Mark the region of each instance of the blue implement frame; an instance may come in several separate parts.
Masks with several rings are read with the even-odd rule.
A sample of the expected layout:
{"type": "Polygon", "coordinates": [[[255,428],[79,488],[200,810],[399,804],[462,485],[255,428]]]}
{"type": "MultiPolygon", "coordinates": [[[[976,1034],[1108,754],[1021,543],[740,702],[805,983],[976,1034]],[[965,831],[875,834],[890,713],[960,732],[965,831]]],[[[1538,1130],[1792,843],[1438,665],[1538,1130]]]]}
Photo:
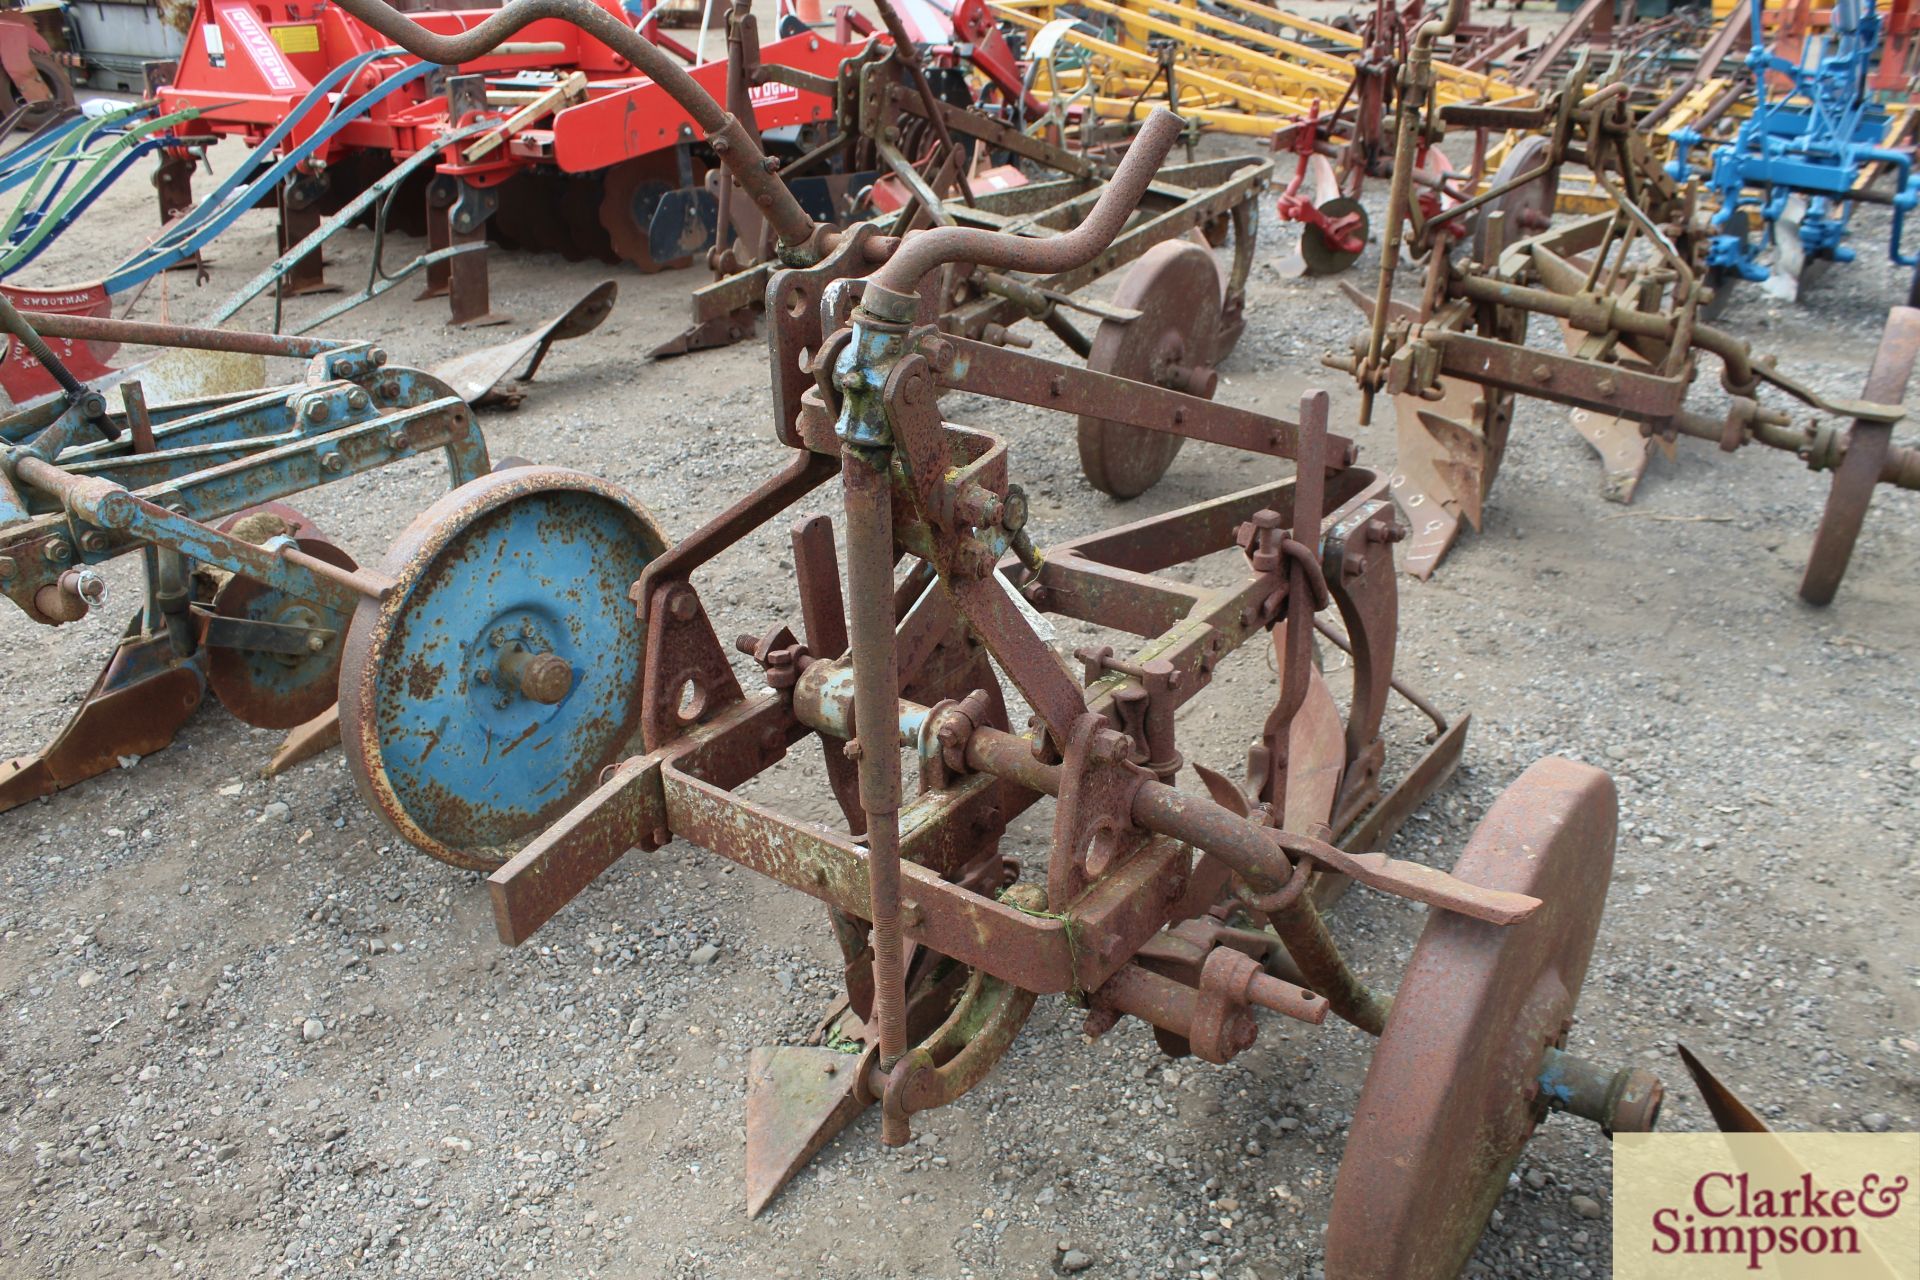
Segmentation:
{"type": "MultiPolygon", "coordinates": [[[[1772,272],[1757,259],[1762,244],[1771,240],[1790,199],[1799,194],[1808,204],[1797,231],[1806,259],[1850,262],[1856,253],[1844,243],[1855,206],[1862,201],[1861,180],[1872,166],[1886,165],[1898,178],[1890,203],[1893,213],[1887,254],[1895,265],[1914,266],[1920,256],[1901,251],[1906,216],[1920,201],[1920,180],[1907,153],[1882,146],[1890,121],[1889,112],[1872,98],[1868,82],[1874,59],[1880,53],[1882,25],[1874,0],[1835,0],[1829,38],[1808,41],[1797,63],[1779,56],[1770,49],[1762,27],[1762,5],[1751,5],[1752,47],[1745,61],[1753,74],[1756,101],[1752,115],[1740,127],[1732,142],[1714,148],[1709,185],[1720,197],[1705,265],[1711,270],[1757,282],[1767,280],[1772,272]],[[1747,209],[1756,209],[1766,229],[1763,237],[1749,235],[1747,209]],[[1768,79],[1775,74],[1786,78],[1791,86],[1784,95],[1769,96],[1768,79]]],[[[1705,140],[1698,132],[1684,128],[1673,135],[1677,153],[1667,169],[1679,181],[1689,176],[1688,151],[1705,140]]]]}

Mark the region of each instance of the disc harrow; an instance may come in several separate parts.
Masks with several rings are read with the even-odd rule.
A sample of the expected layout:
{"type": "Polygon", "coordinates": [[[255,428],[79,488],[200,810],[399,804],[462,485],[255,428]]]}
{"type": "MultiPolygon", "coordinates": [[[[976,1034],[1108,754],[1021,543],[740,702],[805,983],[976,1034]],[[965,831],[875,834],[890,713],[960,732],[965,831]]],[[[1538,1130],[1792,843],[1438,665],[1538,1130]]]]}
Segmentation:
{"type": "MultiPolygon", "coordinates": [[[[423,517],[367,582],[341,692],[353,773],[410,835],[430,825],[463,839],[425,847],[462,863],[493,834],[459,827],[503,802],[540,829],[489,876],[501,938],[521,944],[619,858],[682,838],[819,901],[846,960],[846,998],[818,1046],[757,1051],[748,1071],[748,1209],[757,1212],[836,1132],[872,1106],[885,1144],[907,1143],[917,1115],[965,1096],[1008,1054],[1041,996],[1064,995],[1084,1010],[1088,1036],[1140,1018],[1168,1052],[1227,1063],[1256,1043],[1266,1014],[1315,1025],[1334,1015],[1382,1039],[1328,1231],[1330,1277],[1389,1276],[1415,1251],[1427,1275],[1453,1275],[1465,1261],[1529,1132],[1558,1104],[1613,1130],[1652,1124],[1659,1082],[1570,1057],[1563,1045],[1608,888],[1616,804],[1605,774],[1565,759],[1537,763],[1494,805],[1454,873],[1372,852],[1452,769],[1467,722],[1452,722],[1393,787],[1381,725],[1394,684],[1397,524],[1384,476],[1363,467],[1316,392],[1291,420],[1049,359],[934,326],[953,268],[1071,274],[1109,253],[1182,130],[1177,117],[1156,111],[1077,225],[1036,241],[996,228],[948,226],[890,236],[870,222],[833,229],[810,218],[732,117],[691,84],[662,80],[712,136],[734,180],[755,185],[782,263],[767,282],[774,429],[787,463],[679,544],[666,545],[637,502],[603,481],[554,469],[508,470],[458,489],[423,517]],[[1006,440],[943,417],[950,392],[1226,447],[1289,475],[1039,551],[1006,440]],[[762,527],[837,489],[836,518],[802,512],[792,529],[797,610],[732,643],[759,677],[744,688],[694,584],[703,567],[762,527]],[[1241,781],[1186,763],[1176,714],[1247,644],[1274,653],[1279,689],[1241,781]],[[1348,882],[1428,907],[1431,919],[1402,992],[1390,1002],[1359,979],[1331,934],[1314,882],[1348,882]],[[813,737],[844,827],[808,820],[744,795],[742,786],[813,737]],[[1051,838],[1030,870],[1002,852],[1010,821],[1050,797],[1051,838]],[[1137,648],[1057,651],[1050,613],[1136,638],[1137,648]],[[1322,626],[1354,654],[1351,684],[1338,699],[1312,663],[1322,626]],[[429,720],[458,735],[473,770],[437,763],[417,748],[429,720]],[[1211,586],[1169,571],[1223,552],[1240,567],[1211,586]],[[520,743],[547,754],[524,792],[503,752],[520,743]],[[636,706],[642,753],[602,763],[636,706]],[[1016,730],[1002,683],[1033,713],[1016,730]]],[[[601,11],[581,0],[517,0],[471,33],[438,37],[372,0],[342,3],[424,59],[462,63],[541,17],[591,23],[601,11]]],[[[1135,267],[1160,284],[1206,265],[1183,245],[1163,245],[1135,267]]],[[[657,55],[635,32],[606,35],[640,69],[657,55]]],[[[1160,359],[1171,323],[1138,354],[1160,359]]]]}

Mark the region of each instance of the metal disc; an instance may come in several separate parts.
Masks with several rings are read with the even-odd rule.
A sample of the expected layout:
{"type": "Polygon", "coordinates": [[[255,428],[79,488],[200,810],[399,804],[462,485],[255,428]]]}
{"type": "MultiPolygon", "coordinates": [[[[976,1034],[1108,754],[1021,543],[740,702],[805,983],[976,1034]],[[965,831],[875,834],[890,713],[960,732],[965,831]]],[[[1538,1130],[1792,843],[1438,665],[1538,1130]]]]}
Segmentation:
{"type": "MultiPolygon", "coordinates": [[[[1893,425],[1856,419],[1850,429],[1845,453],[1835,472],[1799,592],[1810,604],[1830,604],[1845,572],[1892,444],[1893,425]]],[[[1871,403],[1899,404],[1903,401],[1920,348],[1920,315],[1908,309],[1891,310],[1861,398],[1871,403]]]]}
{"type": "MultiPolygon", "coordinates": [[[[1138,259],[1114,295],[1113,305],[1142,312],[1132,321],[1103,320],[1096,331],[1087,363],[1092,370],[1165,386],[1169,367],[1211,358],[1223,303],[1219,268],[1209,250],[1182,239],[1159,244],[1138,259]]],[[[1160,479],[1183,444],[1183,437],[1084,415],[1078,422],[1078,445],[1084,475],[1096,489],[1118,498],[1131,498],[1144,492],[1160,479]]]]}
{"type": "Polygon", "coordinates": [[[537,252],[545,248],[539,239],[538,222],[542,215],[536,192],[536,176],[530,172],[517,174],[495,188],[498,203],[488,222],[490,238],[502,248],[519,252],[537,252]]]}
{"type": "Polygon", "coordinates": [[[498,866],[518,843],[565,813],[627,746],[640,721],[644,631],[627,596],[632,583],[666,545],[652,517],[626,490],[597,478],[555,467],[521,467],[480,477],[433,503],[397,540],[381,568],[397,584],[384,601],[363,600],[350,630],[340,681],[342,737],[351,771],[364,797],[412,843],[445,862],[477,870],[498,866]],[[543,679],[531,679],[528,659],[544,663],[543,679]],[[566,664],[555,688],[553,660],[566,664]]]}
{"type": "Polygon", "coordinates": [[[663,261],[653,255],[648,232],[656,209],[677,182],[677,170],[671,153],[625,161],[605,170],[598,217],[616,255],[647,275],[668,268],[682,268],[692,264],[690,255],[663,261]]]}
{"type": "MultiPolygon", "coordinates": [[[[214,617],[333,631],[333,635],[317,650],[289,653],[207,644],[207,683],[223,707],[246,724],[269,729],[291,729],[325,712],[335,702],[343,644],[349,615],[282,592],[260,581],[236,575],[225,581],[212,601],[214,617]]],[[[300,551],[347,570],[358,566],[344,550],[320,537],[303,536],[295,538],[300,551]]]]}
{"type": "Polygon", "coordinates": [[[565,194],[563,206],[576,256],[568,260],[597,260],[611,265],[621,261],[599,216],[603,198],[601,181],[597,175],[571,176],[563,179],[562,188],[565,194]]]}
{"type": "MultiPolygon", "coordinates": [[[[1509,243],[1533,235],[1546,228],[1554,211],[1560,170],[1555,165],[1541,176],[1491,201],[1475,218],[1472,237],[1474,259],[1487,266],[1487,214],[1497,212],[1505,214],[1505,241],[1509,243]]],[[[1551,142],[1543,136],[1531,135],[1523,138],[1510,150],[1492,178],[1490,186],[1496,187],[1516,179],[1538,168],[1551,154],[1551,142]]]]}
{"type": "Polygon", "coordinates": [[[1350,267],[1361,255],[1370,237],[1370,227],[1367,212],[1359,201],[1342,195],[1319,205],[1319,211],[1331,220],[1357,214],[1359,218],[1358,230],[1362,248],[1350,251],[1341,249],[1328,239],[1318,226],[1311,223],[1303,225],[1300,251],[1310,276],[1336,274],[1350,267]]]}
{"type": "Polygon", "coordinates": [[[567,198],[572,185],[567,175],[536,169],[531,175],[536,181],[535,189],[539,203],[538,222],[541,251],[557,254],[567,261],[580,261],[585,255],[575,243],[572,224],[566,213],[567,198]]]}
{"type": "Polygon", "coordinates": [[[1536,896],[1543,904],[1520,924],[1501,927],[1434,909],[1401,982],[1360,1096],[1337,1180],[1325,1241],[1328,1276],[1451,1280],[1470,1256],[1522,1147],[1546,1109],[1537,1080],[1544,1049],[1563,1042],[1593,949],[1610,877],[1618,807],[1611,778],[1590,766],[1551,756],[1536,763],[1503,792],[1476,830],[1453,873],[1470,884],[1536,896]]]}

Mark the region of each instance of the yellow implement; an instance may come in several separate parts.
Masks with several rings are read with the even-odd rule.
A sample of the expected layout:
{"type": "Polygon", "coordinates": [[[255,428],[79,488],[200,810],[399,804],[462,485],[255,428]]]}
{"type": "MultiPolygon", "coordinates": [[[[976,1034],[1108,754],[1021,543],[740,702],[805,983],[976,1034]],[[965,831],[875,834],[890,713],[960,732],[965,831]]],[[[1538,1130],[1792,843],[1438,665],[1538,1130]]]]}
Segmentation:
{"type": "MultiPolygon", "coordinates": [[[[1078,104],[1106,119],[1137,117],[1147,101],[1166,101],[1207,130],[1263,137],[1300,121],[1318,105],[1324,113],[1348,95],[1354,82],[1353,54],[1364,46],[1360,35],[1268,8],[1254,0],[1219,0],[1223,6],[1257,18],[1301,39],[1246,25],[1199,7],[1197,0],[1074,0],[1071,13],[1061,13],[1066,0],[998,0],[991,6],[998,18],[1036,34],[1046,32],[1048,49],[1070,46],[1082,55],[1073,66],[1057,66],[1050,54],[1032,92],[1059,105],[1078,104]],[[1094,35],[1075,22],[1089,14],[1109,21],[1111,32],[1094,35]],[[1162,52],[1158,45],[1173,48],[1171,93],[1162,52]]],[[[1538,96],[1487,74],[1436,64],[1437,91],[1442,102],[1491,102],[1522,106],[1538,96]]]]}
{"type": "MultiPolygon", "coordinates": [[[[1092,55],[1090,65],[1060,71],[1033,85],[1034,93],[1060,100],[1075,98],[1091,85],[1097,93],[1092,107],[1106,118],[1141,114],[1140,96],[1157,87],[1156,100],[1165,100],[1165,84],[1153,84],[1160,73],[1160,59],[1063,26],[1053,36],[1092,55]]],[[[1181,113],[1196,118],[1205,127],[1261,137],[1289,124],[1312,106],[1306,98],[1292,98],[1184,66],[1175,76],[1181,113]]],[[[1046,20],[1008,5],[999,16],[1034,34],[1044,30],[1046,20]]]]}

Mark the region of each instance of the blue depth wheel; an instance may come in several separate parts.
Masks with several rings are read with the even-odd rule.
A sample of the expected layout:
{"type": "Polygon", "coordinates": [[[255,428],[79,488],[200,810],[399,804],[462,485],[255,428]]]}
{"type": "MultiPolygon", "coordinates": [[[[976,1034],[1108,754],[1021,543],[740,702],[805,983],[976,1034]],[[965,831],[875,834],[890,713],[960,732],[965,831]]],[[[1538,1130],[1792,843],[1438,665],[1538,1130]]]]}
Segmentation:
{"type": "Polygon", "coordinates": [[[482,477],[442,497],[400,535],[382,568],[397,584],[384,601],[363,600],[349,633],[339,682],[342,736],[351,770],[365,799],[412,843],[443,861],[472,870],[496,867],[523,841],[566,812],[620,755],[638,726],[645,634],[627,594],[645,566],[666,548],[653,518],[622,488],[587,475],[554,467],[522,467],[482,477]]]}

